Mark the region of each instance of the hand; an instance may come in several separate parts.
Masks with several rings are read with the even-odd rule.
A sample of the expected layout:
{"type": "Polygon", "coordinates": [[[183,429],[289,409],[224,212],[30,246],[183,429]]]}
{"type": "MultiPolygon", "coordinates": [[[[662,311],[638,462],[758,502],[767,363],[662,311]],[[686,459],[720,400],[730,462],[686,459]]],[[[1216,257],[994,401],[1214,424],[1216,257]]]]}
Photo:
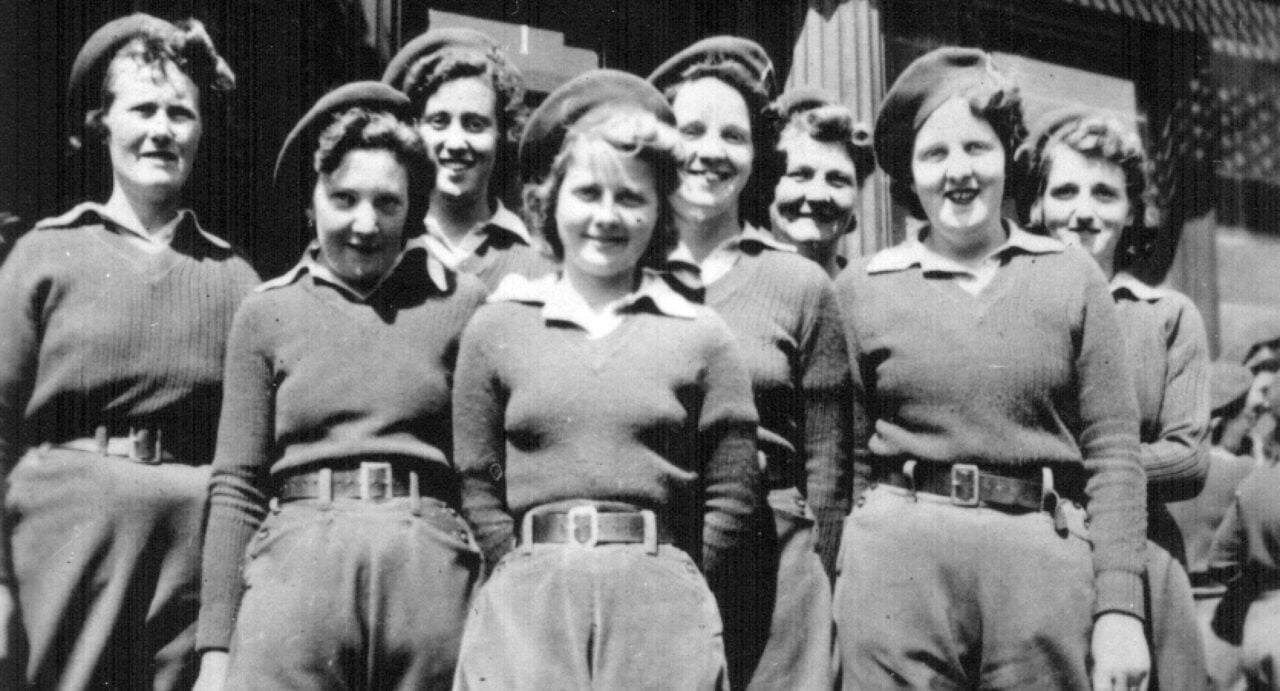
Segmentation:
{"type": "Polygon", "coordinates": [[[1091,654],[1093,662],[1092,683],[1094,691],[1145,691],[1148,687],[1151,662],[1141,619],[1122,613],[1110,612],[1099,616],[1092,629],[1091,654]]]}
{"type": "Polygon", "coordinates": [[[206,650],[201,657],[199,674],[192,691],[221,691],[225,688],[228,669],[229,655],[227,651],[219,650],[206,650]]]}

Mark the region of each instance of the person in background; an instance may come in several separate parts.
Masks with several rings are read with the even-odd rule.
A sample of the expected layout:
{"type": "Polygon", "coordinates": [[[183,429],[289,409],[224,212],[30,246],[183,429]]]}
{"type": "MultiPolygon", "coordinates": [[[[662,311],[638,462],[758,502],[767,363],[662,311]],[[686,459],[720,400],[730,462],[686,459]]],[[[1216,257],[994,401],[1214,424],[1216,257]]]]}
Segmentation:
{"type": "Polygon", "coordinates": [[[563,270],[537,280],[509,275],[467,328],[459,357],[454,409],[455,456],[463,476],[463,512],[474,527],[492,570],[466,626],[455,689],[725,689],[727,685],[720,617],[707,583],[745,536],[756,505],[760,479],[754,440],[755,417],[746,367],[729,329],[713,311],[688,302],[654,271],[675,242],[668,196],[677,183],[677,139],[670,110],[658,92],[635,76],[602,70],[585,73],[556,89],[532,116],[521,151],[547,167],[524,172],[541,183],[528,202],[563,270]]]}
{"type": "Polygon", "coordinates": [[[1013,158],[1023,132],[1019,93],[982,50],[943,46],[912,61],[890,89],[877,117],[874,140],[877,161],[890,178],[894,200],[924,222],[919,235],[853,265],[838,277],[835,285],[853,363],[855,472],[871,481],[847,520],[834,598],[844,688],[1145,689],[1150,663],[1143,633],[1145,482],[1138,456],[1137,404],[1124,364],[1123,342],[1105,279],[1092,260],[1049,237],[1032,235],[1000,215],[1006,192],[1018,184],[1013,158]]]}
{"type": "Polygon", "coordinates": [[[772,231],[782,240],[795,246],[801,255],[817,263],[833,278],[848,264],[841,252],[841,241],[857,227],[856,211],[860,190],[875,167],[870,128],[855,121],[852,113],[824,91],[799,87],[785,93],[768,108],[778,131],[776,151],[778,159],[773,168],[780,174],[769,210],[772,231]]]}
{"type": "Polygon", "coordinates": [[[16,600],[28,651],[23,681],[35,688],[189,688],[195,676],[194,639],[200,577],[200,543],[217,414],[223,392],[222,363],[234,310],[259,277],[227,242],[206,232],[182,202],[209,113],[217,112],[218,95],[233,88],[234,76],[199,21],[170,22],[143,13],[109,21],[90,36],[72,64],[69,94],[89,107],[77,136],[109,158],[112,187],[107,203],[84,202],[61,216],[42,221],[20,238],[0,271],[0,472],[5,484],[0,537],[0,630],[9,630],[16,600]]]}
{"type": "Polygon", "coordinates": [[[1206,667],[1212,690],[1232,690],[1242,683],[1239,647],[1224,640],[1215,633],[1211,624],[1216,611],[1226,592],[1226,588],[1209,574],[1210,547],[1215,533],[1233,502],[1237,486],[1257,465],[1251,456],[1241,454],[1223,446],[1224,432],[1233,427],[1247,431],[1253,422],[1237,423],[1240,418],[1254,419],[1247,411],[1255,376],[1243,365],[1218,360],[1211,364],[1210,415],[1210,468],[1204,489],[1193,499],[1171,502],[1167,506],[1183,535],[1201,640],[1204,644],[1206,667]]]}
{"type": "Polygon", "coordinates": [[[491,291],[510,273],[532,278],[550,273],[555,265],[541,250],[521,219],[502,204],[502,187],[516,159],[516,147],[527,112],[523,78],[517,68],[491,38],[475,30],[460,28],[432,29],[408,43],[391,59],[381,81],[403,91],[413,103],[420,131],[437,171],[425,222],[426,232],[422,239],[429,252],[453,270],[478,275],[491,291]]]}
{"type": "Polygon", "coordinates": [[[295,269],[259,287],[237,312],[228,347],[223,403],[212,479],[198,638],[202,656],[199,689],[446,689],[451,686],[464,620],[480,574],[481,555],[459,513],[459,483],[451,460],[450,407],[455,358],[463,328],[486,294],[477,278],[453,273],[412,243],[436,174],[412,122],[408,98],[382,83],[358,82],[342,86],[319,99],[288,136],[278,157],[277,175],[288,174],[293,158],[309,163],[309,198],[301,202],[317,237],[295,269]]]}
{"type": "Polygon", "coordinates": [[[1138,134],[1107,115],[1075,107],[1048,113],[1034,125],[1019,154],[1028,194],[1019,199],[1031,227],[1088,252],[1108,277],[1120,324],[1127,366],[1138,396],[1140,419],[1140,456],[1148,481],[1148,625],[1154,665],[1153,681],[1162,689],[1202,689],[1206,674],[1190,585],[1185,569],[1186,555],[1181,533],[1164,503],[1194,498],[1203,487],[1209,470],[1209,362],[1207,338],[1202,318],[1189,298],[1171,289],[1146,285],[1129,271],[1150,250],[1158,220],[1147,159],[1138,134]]]}
{"type": "Polygon", "coordinates": [[[670,256],[668,266],[680,265],[697,274],[705,292],[705,302],[726,320],[746,355],[761,423],[758,432],[771,515],[761,515],[754,564],[718,589],[726,610],[748,614],[744,621],[726,615],[731,675],[738,688],[820,688],[830,685],[832,667],[831,582],[840,541],[840,527],[850,505],[849,449],[845,435],[850,381],[848,359],[830,279],[821,268],[746,220],[745,205],[755,202],[768,172],[757,171],[757,160],[773,160],[773,131],[764,112],[774,89],[773,65],[759,44],[741,38],[722,36],[699,40],[663,63],[648,78],[670,100],[684,148],[679,185],[671,199],[682,247],[670,256]],[[749,618],[768,614],[769,622],[749,618]]]}

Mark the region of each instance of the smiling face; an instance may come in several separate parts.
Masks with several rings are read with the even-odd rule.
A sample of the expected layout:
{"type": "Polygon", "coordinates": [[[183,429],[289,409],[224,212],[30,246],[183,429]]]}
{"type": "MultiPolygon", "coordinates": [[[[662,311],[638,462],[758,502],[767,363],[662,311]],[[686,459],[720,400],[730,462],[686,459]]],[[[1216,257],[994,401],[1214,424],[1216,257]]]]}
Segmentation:
{"type": "Polygon", "coordinates": [[[445,81],[426,101],[419,129],[432,160],[437,166],[436,192],[446,197],[461,200],[474,200],[486,197],[497,154],[499,131],[496,109],[497,97],[489,80],[480,75],[445,81]]]}
{"type": "Polygon", "coordinates": [[[855,165],[842,142],[819,142],[805,131],[785,130],[778,148],[785,154],[786,170],[776,186],[770,212],[772,227],[785,240],[803,248],[813,245],[824,247],[833,244],[850,226],[858,196],[855,165]]]}
{"type": "Polygon", "coordinates": [[[1132,205],[1126,190],[1124,172],[1118,164],[1108,160],[1086,155],[1060,142],[1047,152],[1048,169],[1043,193],[1036,203],[1046,230],[1068,244],[1080,246],[1091,254],[1107,274],[1111,274],[1115,249],[1123,231],[1132,221],[1132,205]]]}
{"type": "Polygon", "coordinates": [[[320,247],[320,258],[337,277],[357,288],[372,287],[391,269],[403,246],[403,231],[407,217],[409,174],[390,151],[379,149],[356,149],[347,153],[333,173],[320,175],[314,190],[312,211],[320,247]]]}
{"type": "Polygon", "coordinates": [[[651,240],[659,213],[659,205],[655,177],[648,163],[634,156],[622,155],[602,141],[578,145],[572,153],[556,196],[555,221],[557,234],[563,247],[565,270],[597,279],[630,281],[651,240]]]}
{"type": "Polygon", "coordinates": [[[100,121],[107,131],[106,142],[112,166],[114,184],[130,199],[161,203],[177,196],[190,175],[202,132],[197,89],[193,82],[167,59],[147,64],[128,55],[113,60],[108,72],[109,88],[113,99],[100,121]]]}
{"type": "Polygon", "coordinates": [[[680,215],[708,218],[731,212],[736,215],[739,197],[750,176],[755,152],[752,140],[751,123],[746,102],[739,92],[721,80],[711,77],[704,77],[687,83],[680,87],[672,104],[678,130],[684,142],[685,160],[680,170],[680,185],[670,199],[680,215]]]}
{"type": "Polygon", "coordinates": [[[1000,209],[1004,194],[1005,176],[1005,151],[996,133],[988,122],[974,115],[968,102],[958,97],[945,102],[926,119],[915,137],[912,156],[912,186],[930,224],[930,232],[925,242],[935,250],[956,258],[971,258],[993,249],[1003,240],[1004,235],[1000,220],[1000,209]]]}

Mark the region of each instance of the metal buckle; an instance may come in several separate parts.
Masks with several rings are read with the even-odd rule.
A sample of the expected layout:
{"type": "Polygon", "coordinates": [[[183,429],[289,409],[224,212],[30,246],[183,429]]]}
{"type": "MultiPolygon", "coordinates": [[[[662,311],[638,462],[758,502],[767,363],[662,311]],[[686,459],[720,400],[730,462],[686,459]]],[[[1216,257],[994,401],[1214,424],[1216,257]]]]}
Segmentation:
{"type": "Polygon", "coordinates": [[[159,464],[161,461],[160,430],[155,431],[154,438],[151,430],[146,428],[140,429],[130,428],[129,435],[129,459],[142,464],[159,464]]]}
{"type": "Polygon", "coordinates": [[[585,548],[593,547],[598,543],[599,535],[599,513],[595,505],[580,505],[572,508],[567,512],[566,531],[566,543],[585,548]]]}
{"type": "Polygon", "coordinates": [[[360,498],[365,501],[389,499],[393,497],[393,482],[392,465],[388,462],[362,462],[359,468],[359,480],[360,498]],[[381,484],[383,489],[380,495],[375,497],[371,487],[376,484],[381,484]],[[381,478],[370,479],[375,474],[381,478]]]}
{"type": "Polygon", "coordinates": [[[980,503],[978,488],[979,469],[976,465],[958,463],[951,466],[951,489],[950,498],[952,503],[960,506],[975,507],[980,503]]]}

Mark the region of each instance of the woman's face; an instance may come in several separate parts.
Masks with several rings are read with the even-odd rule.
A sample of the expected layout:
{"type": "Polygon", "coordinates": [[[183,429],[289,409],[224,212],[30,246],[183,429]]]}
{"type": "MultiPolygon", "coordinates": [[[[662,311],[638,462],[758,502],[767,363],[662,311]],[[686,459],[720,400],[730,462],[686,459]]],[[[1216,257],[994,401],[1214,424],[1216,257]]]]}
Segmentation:
{"type": "Polygon", "coordinates": [[[114,183],[132,200],[167,201],[178,195],[190,175],[202,133],[197,87],[181,70],[165,59],[148,65],[129,57],[115,59],[108,71],[109,87],[113,100],[101,120],[107,131],[106,142],[112,166],[114,183]]]}
{"type": "Polygon", "coordinates": [[[967,101],[954,97],[945,102],[926,119],[915,137],[912,156],[912,185],[934,233],[943,245],[964,250],[989,240],[992,234],[1000,233],[1000,216],[1005,184],[1005,151],[994,130],[987,121],[974,115],[967,101]]]}
{"type": "Polygon", "coordinates": [[[827,245],[836,241],[850,226],[858,196],[856,168],[842,143],[817,141],[805,131],[786,130],[779,145],[786,159],[785,172],[776,185],[774,199],[770,209],[772,227],[784,240],[801,246],[810,244],[827,245]]]}
{"type": "Polygon", "coordinates": [[[486,197],[496,158],[499,135],[495,93],[489,80],[479,75],[446,81],[427,99],[418,129],[426,144],[431,158],[437,169],[436,191],[447,197],[472,200],[486,197]]]}
{"type": "Polygon", "coordinates": [[[1065,144],[1059,143],[1047,152],[1048,170],[1043,194],[1038,202],[1045,229],[1069,245],[1077,245],[1086,250],[1110,273],[1114,251],[1122,232],[1132,221],[1132,205],[1126,190],[1124,172],[1118,164],[1102,158],[1087,156],[1065,144]]]}
{"type": "Polygon", "coordinates": [[[312,210],[323,262],[337,277],[358,288],[370,287],[375,284],[391,269],[403,247],[403,231],[407,218],[409,181],[408,173],[391,152],[381,149],[356,149],[347,153],[338,167],[330,174],[319,176],[313,193],[312,210]]]}
{"type": "Polygon", "coordinates": [[[750,177],[755,153],[747,104],[739,92],[721,80],[705,76],[680,86],[672,105],[678,130],[682,136],[685,148],[685,159],[680,169],[680,184],[670,199],[680,214],[706,218],[737,209],[738,198],[750,177]]]}
{"type": "Polygon", "coordinates": [[[659,213],[659,202],[654,174],[649,164],[635,157],[594,148],[573,154],[568,164],[556,198],[555,220],[558,236],[564,249],[565,269],[600,279],[610,279],[632,276],[652,237],[659,213]]]}

